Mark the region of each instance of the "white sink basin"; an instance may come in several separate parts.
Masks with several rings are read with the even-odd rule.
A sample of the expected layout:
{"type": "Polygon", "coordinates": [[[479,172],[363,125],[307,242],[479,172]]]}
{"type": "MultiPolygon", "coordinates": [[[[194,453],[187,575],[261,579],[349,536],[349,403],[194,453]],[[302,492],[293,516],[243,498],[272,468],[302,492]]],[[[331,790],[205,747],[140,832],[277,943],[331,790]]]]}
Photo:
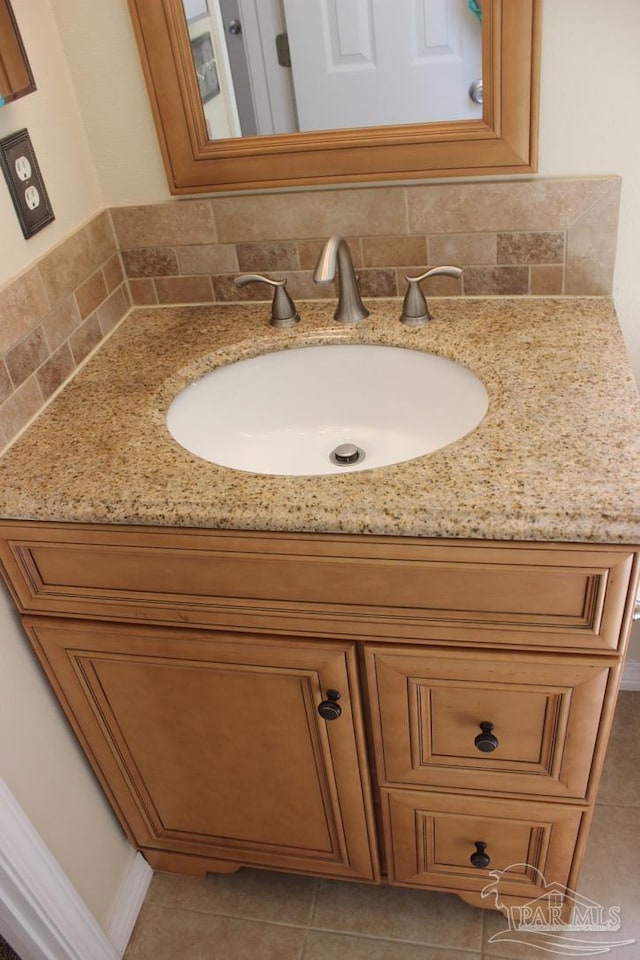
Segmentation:
{"type": "Polygon", "coordinates": [[[312,475],[353,472],[414,459],[442,448],[473,430],[483,418],[488,406],[488,395],[481,381],[468,369],[452,361],[420,351],[386,346],[352,344],[310,346],[265,354],[220,367],[185,388],[173,401],[167,415],[167,427],[178,443],[197,456],[220,465],[254,473],[289,475],[312,475]],[[336,446],[353,443],[361,453],[357,462],[337,463],[329,458],[336,446]]]}

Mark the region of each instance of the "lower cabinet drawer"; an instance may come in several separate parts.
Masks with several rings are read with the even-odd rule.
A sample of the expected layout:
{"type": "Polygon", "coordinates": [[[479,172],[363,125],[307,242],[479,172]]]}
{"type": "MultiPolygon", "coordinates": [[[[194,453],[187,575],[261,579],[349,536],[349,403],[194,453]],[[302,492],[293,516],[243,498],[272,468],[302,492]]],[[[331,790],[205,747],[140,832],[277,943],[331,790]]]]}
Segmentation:
{"type": "Polygon", "coordinates": [[[463,798],[450,794],[434,794],[424,791],[384,791],[382,804],[387,848],[387,861],[391,883],[413,887],[475,893],[487,898],[492,895],[528,900],[538,898],[552,883],[563,887],[571,885],[575,849],[582,826],[586,828],[590,814],[586,808],[563,804],[475,797],[463,798]],[[471,857],[480,862],[479,866],[472,864],[471,857]]]}
{"type": "Polygon", "coordinates": [[[558,655],[493,652],[490,656],[474,651],[368,645],[366,659],[380,784],[391,787],[431,787],[487,793],[503,793],[579,800],[585,798],[589,789],[595,743],[601,726],[607,691],[616,684],[619,664],[558,655]]]}

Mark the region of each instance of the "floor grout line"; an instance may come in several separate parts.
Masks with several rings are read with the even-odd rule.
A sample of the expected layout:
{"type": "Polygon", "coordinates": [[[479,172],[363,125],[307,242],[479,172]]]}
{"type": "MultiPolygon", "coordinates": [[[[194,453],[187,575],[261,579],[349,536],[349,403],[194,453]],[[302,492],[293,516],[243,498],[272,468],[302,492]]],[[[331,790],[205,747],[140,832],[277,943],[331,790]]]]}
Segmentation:
{"type": "Polygon", "coordinates": [[[307,944],[312,928],[312,923],[315,911],[321,879],[317,877],[314,885],[306,927],[306,930],[302,946],[302,950],[300,954],[300,960],[304,960],[305,955],[307,951],[307,944]]]}
{"type": "Polygon", "coordinates": [[[604,801],[599,801],[595,803],[595,807],[610,807],[623,809],[630,810],[640,810],[640,803],[632,804],[619,803],[604,801]]]}
{"type": "Polygon", "coordinates": [[[242,915],[237,913],[215,912],[190,906],[178,906],[154,901],[152,905],[157,906],[164,910],[176,912],[192,913],[204,916],[235,920],[246,922],[298,929],[312,929],[307,922],[302,922],[268,919],[260,917],[242,915]]]}
{"type": "Polygon", "coordinates": [[[307,923],[309,929],[311,929],[312,924],[315,917],[316,908],[322,882],[322,878],[317,878],[314,887],[313,895],[307,923]]]}
{"type": "Polygon", "coordinates": [[[310,926],[309,932],[315,932],[335,935],[376,942],[382,942],[392,944],[398,944],[452,951],[455,950],[461,953],[469,954],[472,956],[479,956],[482,951],[471,948],[451,946],[440,943],[409,939],[403,939],[386,935],[380,935],[370,934],[360,931],[347,930],[328,927],[310,926]]]}
{"type": "MultiPolygon", "coordinates": [[[[300,960],[304,959],[304,953],[310,933],[321,933],[374,942],[421,947],[449,952],[454,951],[461,955],[468,955],[470,959],[481,958],[482,952],[482,944],[479,950],[465,947],[453,946],[435,942],[400,938],[387,935],[376,935],[363,932],[330,927],[316,926],[311,921],[307,924],[251,917],[226,913],[214,913],[196,908],[163,904],[156,901],[155,905],[173,913],[196,914],[202,916],[234,920],[266,926],[277,927],[300,930],[305,930],[305,936],[300,960]]],[[[482,931],[484,929],[484,912],[482,931]]]]}
{"type": "Polygon", "coordinates": [[[486,920],[487,910],[483,908],[481,918],[481,938],[480,951],[481,957],[484,953],[486,938],[486,920]]]}
{"type": "Polygon", "coordinates": [[[299,955],[299,960],[304,960],[305,955],[307,950],[307,944],[311,928],[307,927],[303,941],[300,954],[299,955]]]}
{"type": "Polygon", "coordinates": [[[420,941],[400,939],[331,929],[311,928],[308,933],[316,932],[375,943],[381,943],[393,946],[397,945],[414,947],[451,953],[455,952],[456,956],[466,955],[472,960],[479,960],[482,956],[482,950],[475,950],[471,948],[464,948],[420,941]]]}

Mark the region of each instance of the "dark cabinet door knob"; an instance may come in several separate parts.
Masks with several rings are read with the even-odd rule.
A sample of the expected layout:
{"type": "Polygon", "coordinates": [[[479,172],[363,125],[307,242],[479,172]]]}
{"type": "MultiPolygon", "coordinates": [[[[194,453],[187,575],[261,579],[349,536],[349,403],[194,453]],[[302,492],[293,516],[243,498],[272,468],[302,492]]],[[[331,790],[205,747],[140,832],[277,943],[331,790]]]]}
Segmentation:
{"type": "Polygon", "coordinates": [[[492,723],[484,721],[479,724],[482,732],[475,737],[474,744],[479,751],[487,753],[494,751],[499,745],[499,739],[492,733],[494,726],[492,723]]]}
{"type": "Polygon", "coordinates": [[[479,869],[483,869],[489,866],[491,861],[489,855],[485,852],[487,846],[486,842],[478,841],[475,842],[476,850],[470,857],[470,861],[473,866],[479,869]]]}
{"type": "Polygon", "coordinates": [[[337,701],[340,699],[340,692],[331,689],[326,692],[327,699],[321,702],[318,707],[318,712],[323,719],[330,721],[338,719],[342,712],[341,708],[337,701]]]}

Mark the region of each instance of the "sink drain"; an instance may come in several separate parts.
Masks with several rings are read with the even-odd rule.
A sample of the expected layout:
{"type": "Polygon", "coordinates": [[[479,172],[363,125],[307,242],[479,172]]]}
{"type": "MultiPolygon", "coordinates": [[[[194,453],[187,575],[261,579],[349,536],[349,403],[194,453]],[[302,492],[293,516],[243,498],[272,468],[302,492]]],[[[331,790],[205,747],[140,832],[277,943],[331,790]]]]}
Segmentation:
{"type": "Polygon", "coordinates": [[[341,466],[347,466],[362,462],[365,458],[365,454],[363,450],[352,443],[344,443],[336,447],[331,453],[329,458],[332,463],[341,466]]]}

